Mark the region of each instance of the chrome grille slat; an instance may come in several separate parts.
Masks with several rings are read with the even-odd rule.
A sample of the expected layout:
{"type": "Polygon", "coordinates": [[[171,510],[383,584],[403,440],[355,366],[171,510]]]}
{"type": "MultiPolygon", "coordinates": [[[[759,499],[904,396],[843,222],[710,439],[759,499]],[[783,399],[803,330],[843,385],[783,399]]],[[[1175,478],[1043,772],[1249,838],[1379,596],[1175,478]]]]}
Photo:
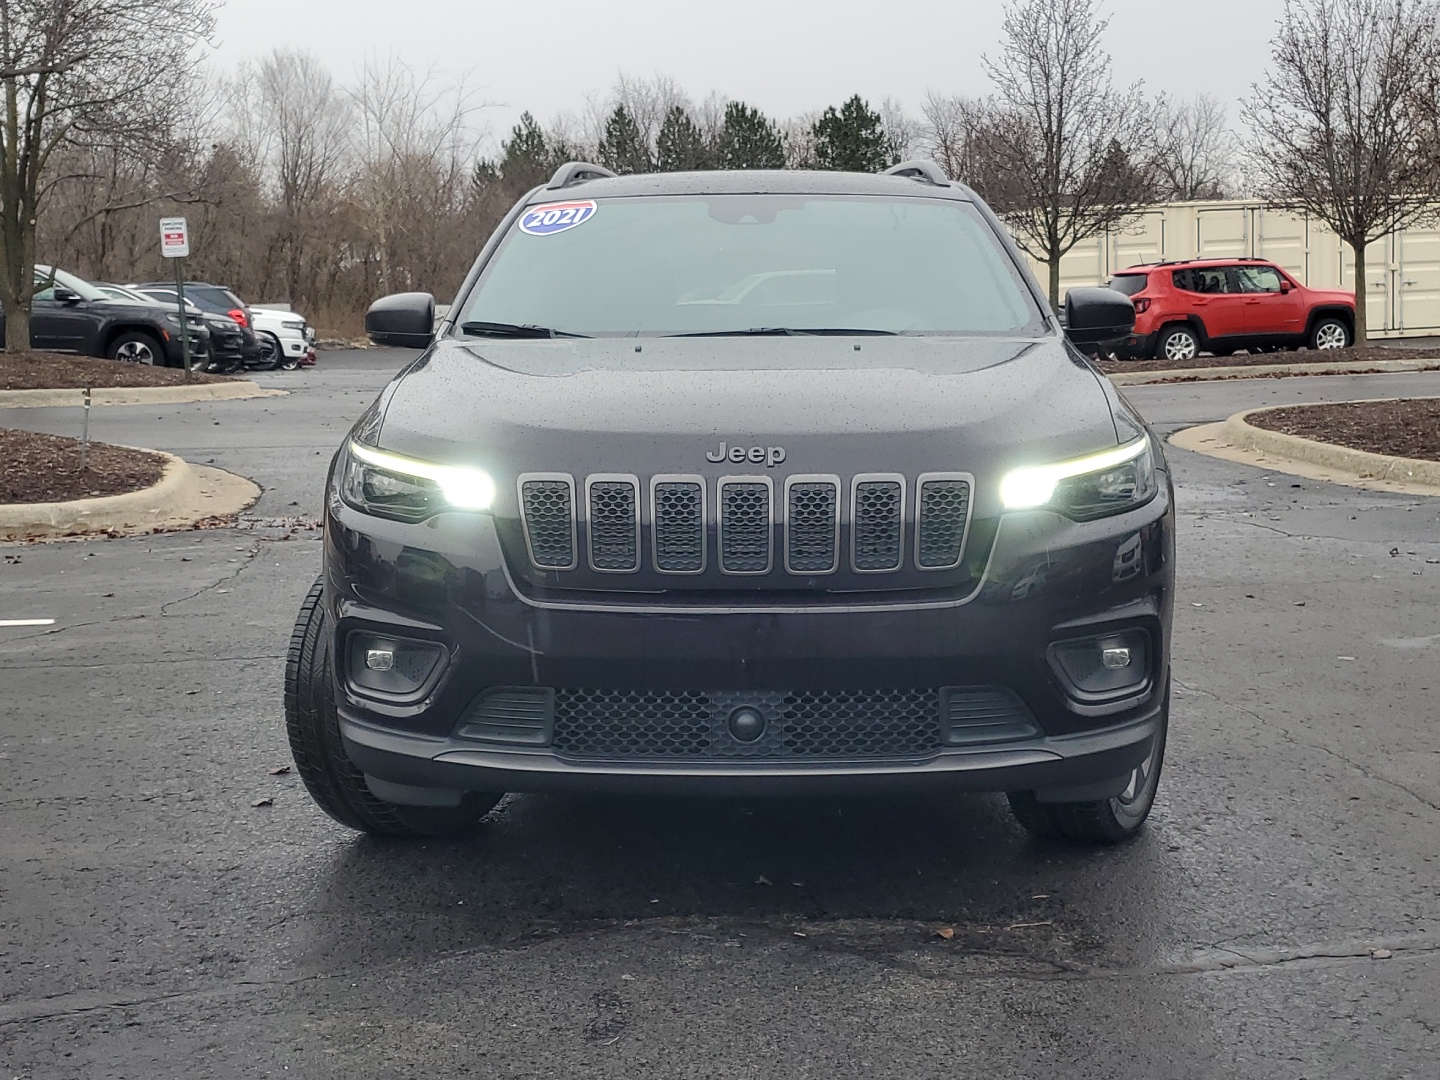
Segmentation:
{"type": "Polygon", "coordinates": [[[638,571],[640,567],[639,481],[632,476],[593,475],[586,479],[587,497],[587,543],[591,568],[599,572],[623,573],[638,571]]]}
{"type": "Polygon", "coordinates": [[[859,573],[882,573],[899,571],[903,561],[905,479],[897,475],[873,474],[856,476],[852,483],[851,557],[853,568],[859,573]]]}
{"type": "Polygon", "coordinates": [[[527,545],[533,564],[543,570],[573,570],[578,564],[577,554],[574,480],[567,474],[523,474],[519,479],[521,516],[527,545]]]}
{"type": "Polygon", "coordinates": [[[785,483],[785,567],[791,574],[830,574],[838,568],[839,550],[839,479],[831,476],[791,476],[785,483]]]}
{"type": "Polygon", "coordinates": [[[655,476],[651,482],[652,543],[654,564],[657,571],[668,574],[694,574],[703,572],[706,561],[706,538],[707,526],[704,478],[685,476],[655,476]]]}
{"type": "Polygon", "coordinates": [[[721,478],[718,484],[718,539],[720,567],[723,573],[739,575],[756,575],[768,573],[773,565],[772,483],[768,477],[721,478]]]}
{"type": "Polygon", "coordinates": [[[951,569],[959,565],[963,553],[964,541],[970,514],[971,479],[968,475],[931,473],[922,475],[917,482],[916,542],[915,559],[918,568],[924,570],[951,569]]]}

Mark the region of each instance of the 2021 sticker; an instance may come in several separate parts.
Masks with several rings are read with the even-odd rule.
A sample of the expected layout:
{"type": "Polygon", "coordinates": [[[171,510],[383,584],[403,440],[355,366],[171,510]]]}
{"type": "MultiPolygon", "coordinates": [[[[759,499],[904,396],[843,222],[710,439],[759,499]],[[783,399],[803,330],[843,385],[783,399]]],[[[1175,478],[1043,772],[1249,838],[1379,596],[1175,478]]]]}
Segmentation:
{"type": "Polygon", "coordinates": [[[525,211],[520,220],[519,226],[522,232],[537,236],[547,236],[574,228],[586,221],[596,213],[597,205],[593,199],[542,205],[525,211]]]}

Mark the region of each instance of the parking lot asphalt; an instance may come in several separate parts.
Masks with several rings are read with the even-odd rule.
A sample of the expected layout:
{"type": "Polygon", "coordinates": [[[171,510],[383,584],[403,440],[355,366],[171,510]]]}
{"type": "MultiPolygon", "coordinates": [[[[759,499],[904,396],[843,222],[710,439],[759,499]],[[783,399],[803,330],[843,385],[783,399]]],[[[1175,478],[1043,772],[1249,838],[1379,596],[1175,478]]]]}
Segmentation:
{"type": "MultiPolygon", "coordinates": [[[[321,815],[289,772],[281,709],[282,656],[297,605],[318,570],[320,485],[329,454],[405,353],[322,353],[319,369],[260,377],[295,393],[265,400],[96,410],[93,437],[166,450],[254,477],[266,494],[237,528],[119,540],[0,546],[0,620],[54,619],[53,625],[0,628],[0,1078],[853,1077],[1263,1078],[1433,1078],[1440,1055],[1440,665],[1440,501],[1338,488],[1172,450],[1180,511],[1173,734],[1151,827],[1124,848],[1095,852],[1035,845],[1010,822],[1001,797],[761,802],[512,796],[473,840],[390,844],[355,837],[321,815]]],[[[1135,387],[1127,395],[1164,432],[1263,403],[1440,393],[1440,374],[1307,378],[1135,387]]],[[[0,425],[71,434],[77,410],[0,411],[0,425]]]]}

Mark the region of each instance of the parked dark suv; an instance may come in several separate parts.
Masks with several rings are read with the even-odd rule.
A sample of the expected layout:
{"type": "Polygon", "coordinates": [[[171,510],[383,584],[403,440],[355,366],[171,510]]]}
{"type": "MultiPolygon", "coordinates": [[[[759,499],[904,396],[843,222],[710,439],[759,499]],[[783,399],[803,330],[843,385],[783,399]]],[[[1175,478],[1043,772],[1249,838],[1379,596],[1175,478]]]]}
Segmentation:
{"type": "MultiPolygon", "coordinates": [[[[179,314],[158,304],[147,306],[113,299],[88,282],[62,270],[40,265],[34,273],[38,291],[32,299],[31,324],[31,345],[32,349],[73,353],[150,365],[181,366],[183,361],[179,314]]],[[[209,333],[199,316],[188,319],[192,361],[202,367],[208,358],[209,333]]],[[[4,315],[0,312],[0,336],[3,336],[4,315]]]]}
{"type": "MultiPolygon", "coordinates": [[[[238,324],[242,340],[239,351],[246,367],[273,368],[276,363],[265,359],[263,349],[251,325],[249,309],[241,299],[227,287],[201,282],[185,282],[183,286],[186,299],[204,311],[225,316],[238,324]]],[[[132,284],[130,288],[171,301],[176,299],[176,285],[173,281],[132,284]]]]}
{"type": "MultiPolygon", "coordinates": [[[[322,574],[302,606],[287,662],[285,708],[297,769],[318,804],[341,823],[376,834],[429,834],[473,826],[507,791],[556,790],[765,794],[940,789],[1006,791],[1018,820],[1038,834],[1114,843],[1139,829],[1155,797],[1168,723],[1174,508],[1163,448],[1134,410],[1068,341],[1002,226],[975,194],[924,162],[879,175],[743,171],[615,177],[593,165],[569,164],[514,208],[485,247],[437,332],[431,296],[410,293],[377,302],[366,322],[376,343],[424,348],[360,418],[331,463],[322,574]]],[[[1130,300],[1111,290],[1072,291],[1066,319],[1071,339],[1114,340],[1134,323],[1130,300]]]]}

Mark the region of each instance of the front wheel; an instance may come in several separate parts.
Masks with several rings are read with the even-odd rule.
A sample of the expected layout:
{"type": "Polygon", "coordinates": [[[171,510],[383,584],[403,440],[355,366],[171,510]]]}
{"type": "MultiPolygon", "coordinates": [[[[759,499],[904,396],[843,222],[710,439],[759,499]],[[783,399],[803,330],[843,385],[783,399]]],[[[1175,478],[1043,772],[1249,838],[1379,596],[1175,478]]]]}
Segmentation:
{"type": "Polygon", "coordinates": [[[137,331],[119,334],[107,350],[109,358],[129,363],[135,363],[150,366],[164,366],[166,362],[164,354],[157,340],[149,334],[137,331]]]}
{"type": "Polygon", "coordinates": [[[1165,751],[1170,696],[1167,686],[1161,722],[1146,758],[1129,776],[1125,789],[1118,795],[1102,800],[1068,803],[1041,803],[1033,791],[1012,792],[1007,795],[1012,813],[1019,823],[1035,837],[1048,840],[1062,840],[1090,846],[1119,844],[1137,834],[1148,817],[1156,797],[1165,751]]]}
{"type": "Polygon", "coordinates": [[[1310,348],[1314,350],[1332,350],[1348,347],[1351,343],[1351,331],[1345,322],[1335,317],[1321,317],[1312,329],[1309,341],[1310,348]]]}
{"type": "Polygon", "coordinates": [[[303,601],[288,650],[284,686],[284,706],[288,738],[298,773],[314,801],[333,819],[351,828],[375,836],[398,837],[442,836],[470,831],[500,800],[501,794],[468,793],[458,807],[410,807],[383,802],[370,791],[363,774],[345,755],[334,700],[325,612],[322,605],[323,583],[317,580],[303,601]]]}
{"type": "Polygon", "coordinates": [[[1186,361],[1194,359],[1200,351],[1200,342],[1194,330],[1184,326],[1170,328],[1163,332],[1156,346],[1156,359],[1174,361],[1186,361]]]}

